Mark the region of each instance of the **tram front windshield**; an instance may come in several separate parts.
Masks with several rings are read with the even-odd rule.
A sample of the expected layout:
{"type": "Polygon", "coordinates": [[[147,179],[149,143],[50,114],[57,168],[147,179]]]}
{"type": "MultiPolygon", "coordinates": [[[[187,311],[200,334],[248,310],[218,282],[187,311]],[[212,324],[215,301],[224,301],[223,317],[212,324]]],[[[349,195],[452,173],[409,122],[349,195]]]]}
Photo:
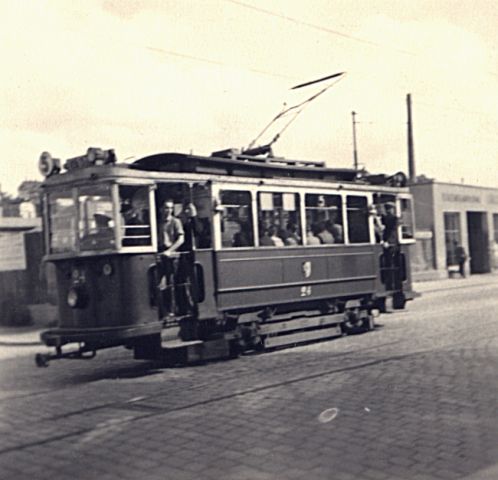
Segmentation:
{"type": "Polygon", "coordinates": [[[115,223],[113,217],[113,206],[111,190],[111,186],[106,184],[81,187],[78,190],[79,222],[78,229],[79,245],[81,250],[99,250],[103,249],[114,248],[115,244],[115,223]]]}
{"type": "Polygon", "coordinates": [[[61,192],[53,192],[48,195],[49,224],[50,232],[50,253],[62,253],[71,252],[76,249],[76,221],[77,217],[76,210],[76,205],[72,190],[68,190],[61,192]]]}
{"type": "Polygon", "coordinates": [[[115,250],[132,247],[152,248],[152,229],[150,211],[150,186],[140,185],[131,186],[117,185],[109,183],[100,183],[70,188],[63,191],[53,191],[48,193],[48,209],[49,243],[51,254],[61,254],[94,251],[115,250]]]}

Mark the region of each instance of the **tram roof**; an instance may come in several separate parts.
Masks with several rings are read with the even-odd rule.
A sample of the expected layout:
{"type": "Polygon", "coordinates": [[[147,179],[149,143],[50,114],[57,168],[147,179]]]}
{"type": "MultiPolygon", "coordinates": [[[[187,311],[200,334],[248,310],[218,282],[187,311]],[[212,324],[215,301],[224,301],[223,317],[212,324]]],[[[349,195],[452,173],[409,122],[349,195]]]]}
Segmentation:
{"type": "Polygon", "coordinates": [[[133,169],[152,171],[163,171],[183,173],[198,173],[259,178],[281,178],[314,179],[334,181],[347,181],[351,182],[358,178],[358,171],[347,168],[326,168],[323,162],[315,162],[291,160],[275,157],[259,157],[243,155],[218,156],[214,155],[209,157],[176,153],[162,153],[145,157],[134,162],[129,167],[133,169]]]}
{"type": "Polygon", "coordinates": [[[179,153],[162,153],[150,155],[137,160],[131,164],[117,164],[113,161],[98,165],[90,160],[87,155],[67,160],[64,166],[68,171],[58,175],[59,169],[54,171],[55,175],[48,175],[49,184],[56,185],[69,181],[84,180],[88,174],[92,179],[104,173],[118,172],[113,167],[129,171],[157,173],[166,172],[177,174],[194,174],[221,177],[234,177],[250,179],[260,179],[322,181],[334,183],[349,183],[359,185],[382,187],[406,187],[406,175],[400,172],[390,176],[383,174],[372,175],[363,170],[359,171],[351,168],[327,168],[324,162],[317,162],[297,160],[290,160],[279,157],[241,154],[233,149],[212,153],[211,157],[179,153]],[[66,178],[66,173],[73,173],[70,177],[66,178]]]}

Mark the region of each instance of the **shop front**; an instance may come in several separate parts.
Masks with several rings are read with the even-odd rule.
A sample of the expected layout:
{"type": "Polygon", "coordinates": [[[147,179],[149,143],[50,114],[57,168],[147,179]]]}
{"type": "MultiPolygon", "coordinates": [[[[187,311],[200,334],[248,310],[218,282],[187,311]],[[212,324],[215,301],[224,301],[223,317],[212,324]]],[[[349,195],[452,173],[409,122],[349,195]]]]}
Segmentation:
{"type": "Polygon", "coordinates": [[[498,189],[479,187],[430,181],[412,184],[410,188],[414,198],[414,207],[417,231],[416,237],[420,238],[429,252],[432,264],[414,265],[415,275],[422,278],[432,274],[432,278],[441,278],[450,274],[459,274],[462,262],[464,274],[473,274],[488,273],[498,268],[498,189]]]}

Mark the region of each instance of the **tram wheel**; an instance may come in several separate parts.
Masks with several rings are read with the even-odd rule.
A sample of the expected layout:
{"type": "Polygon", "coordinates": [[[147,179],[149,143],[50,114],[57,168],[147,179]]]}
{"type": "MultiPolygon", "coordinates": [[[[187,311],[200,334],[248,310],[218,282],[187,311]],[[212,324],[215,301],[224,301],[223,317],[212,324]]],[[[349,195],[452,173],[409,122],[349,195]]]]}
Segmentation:
{"type": "Polygon", "coordinates": [[[345,313],[345,321],[341,325],[341,329],[344,334],[351,335],[362,333],[373,329],[373,323],[370,319],[370,317],[362,318],[359,317],[356,312],[350,311],[345,313]]]}

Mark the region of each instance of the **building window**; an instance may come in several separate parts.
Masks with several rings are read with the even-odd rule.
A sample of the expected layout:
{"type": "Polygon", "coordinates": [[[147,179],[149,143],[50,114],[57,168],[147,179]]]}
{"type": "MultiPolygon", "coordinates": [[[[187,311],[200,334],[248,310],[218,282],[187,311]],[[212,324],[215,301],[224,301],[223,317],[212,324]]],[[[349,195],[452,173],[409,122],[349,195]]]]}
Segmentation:
{"type": "Polygon", "coordinates": [[[222,233],[222,247],[226,248],[235,247],[247,247],[254,246],[254,242],[251,201],[251,194],[247,191],[223,190],[220,194],[221,204],[223,208],[221,225],[222,233]]]}
{"type": "Polygon", "coordinates": [[[259,244],[264,247],[271,246],[293,246],[302,244],[302,235],[300,227],[299,204],[299,196],[295,193],[284,193],[260,192],[258,195],[258,211],[259,233],[260,237],[259,244]]]}
{"type": "Polygon", "coordinates": [[[446,262],[447,266],[457,264],[456,247],[461,244],[460,214],[457,212],[445,212],[444,215],[445,242],[446,248],[446,262]]]}
{"type": "Polygon", "coordinates": [[[366,243],[370,242],[369,225],[368,218],[369,220],[368,203],[366,197],[358,196],[347,196],[347,219],[349,243],[366,243]]]}

